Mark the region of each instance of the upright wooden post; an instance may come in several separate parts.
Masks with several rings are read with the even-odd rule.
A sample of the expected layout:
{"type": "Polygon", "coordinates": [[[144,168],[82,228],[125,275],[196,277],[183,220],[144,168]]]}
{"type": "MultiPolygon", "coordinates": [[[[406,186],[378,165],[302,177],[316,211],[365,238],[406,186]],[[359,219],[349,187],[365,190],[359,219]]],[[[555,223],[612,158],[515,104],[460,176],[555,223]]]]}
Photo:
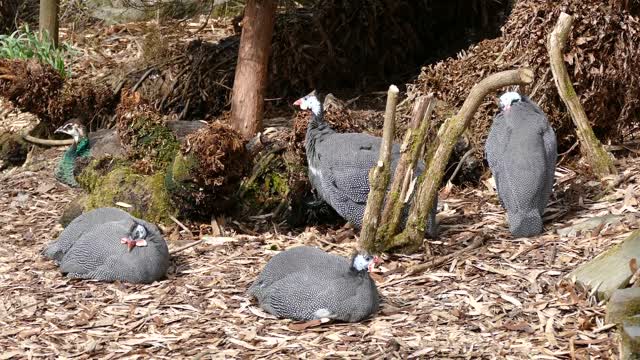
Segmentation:
{"type": "Polygon", "coordinates": [[[50,39],[53,43],[56,48],[58,44],[58,26],[59,28],[58,20],[58,16],[59,0],[40,0],[39,25],[39,29],[41,33],[46,30],[48,34],[50,39]]]}
{"type": "Polygon", "coordinates": [[[244,17],[242,21],[242,31],[231,101],[231,118],[232,126],[241,133],[245,139],[250,139],[261,129],[264,106],[264,96],[267,80],[268,61],[270,56],[272,35],[275,21],[276,0],[248,0],[245,6],[244,17]]]}

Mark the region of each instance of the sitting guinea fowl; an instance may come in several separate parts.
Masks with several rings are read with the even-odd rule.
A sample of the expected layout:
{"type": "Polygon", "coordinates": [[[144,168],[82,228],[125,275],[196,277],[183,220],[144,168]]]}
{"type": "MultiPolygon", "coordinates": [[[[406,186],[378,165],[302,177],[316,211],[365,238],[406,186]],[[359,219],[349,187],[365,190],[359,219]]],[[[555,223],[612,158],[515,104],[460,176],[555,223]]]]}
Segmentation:
{"type": "Polygon", "coordinates": [[[115,130],[108,129],[104,129],[88,134],[84,125],[77,119],[71,119],[54,131],[57,133],[64,133],[73,137],[74,142],[64,153],[55,171],[55,177],[60,181],[70,186],[74,187],[78,186],[75,176],[81,171],[84,165],[88,164],[90,158],[100,155],[110,154],[115,156],[122,155],[124,151],[120,143],[115,130]]]}
{"type": "MultiPolygon", "coordinates": [[[[375,166],[378,160],[382,139],[365,133],[337,133],[323,120],[323,107],[315,95],[308,95],[298,100],[293,104],[304,110],[310,109],[312,113],[307,129],[305,141],[305,146],[311,184],[321,198],[334,208],[338,214],[357,227],[361,227],[369,191],[369,170],[375,166]]],[[[435,217],[437,205],[437,198],[427,221],[427,234],[432,237],[436,236],[437,230],[435,217]]],[[[399,144],[394,143],[391,154],[391,171],[392,177],[401,155],[399,144]]],[[[424,162],[419,161],[414,174],[415,179],[425,170],[424,162]]],[[[405,221],[409,208],[405,207],[405,221]]]]}
{"type": "Polygon", "coordinates": [[[107,208],[100,208],[82,215],[73,221],[62,233],[56,242],[50,245],[45,251],[45,255],[59,262],[61,272],[71,278],[92,279],[104,281],[122,281],[136,283],[150,283],[164,278],[169,266],[169,253],[167,245],[156,226],[117,209],[107,208]]]}
{"type": "Polygon", "coordinates": [[[485,147],[486,157],[494,177],[499,198],[508,215],[509,228],[513,236],[524,237],[536,235],[543,231],[542,217],[552,191],[557,153],[557,146],[555,133],[542,110],[527,97],[514,92],[507,92],[500,97],[500,112],[494,118],[485,147]]]}
{"type": "Polygon", "coordinates": [[[327,318],[350,322],[357,322],[376,312],[379,307],[379,297],[377,288],[369,273],[378,262],[378,257],[356,253],[350,261],[343,257],[326,253],[320,249],[308,246],[302,246],[287,250],[276,255],[269,261],[257,279],[248,290],[249,295],[254,296],[264,310],[276,316],[298,320],[309,320],[327,318]]]}

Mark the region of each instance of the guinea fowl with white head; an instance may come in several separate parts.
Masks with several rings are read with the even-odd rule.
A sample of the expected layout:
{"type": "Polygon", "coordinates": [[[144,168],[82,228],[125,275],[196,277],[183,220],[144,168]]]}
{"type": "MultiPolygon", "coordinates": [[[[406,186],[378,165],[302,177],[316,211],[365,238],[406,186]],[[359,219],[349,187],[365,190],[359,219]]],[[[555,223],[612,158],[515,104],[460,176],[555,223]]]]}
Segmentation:
{"type": "MultiPolygon", "coordinates": [[[[382,139],[365,133],[337,133],[324,121],[322,105],[316,96],[312,94],[297,100],[294,104],[302,109],[311,111],[311,119],[308,124],[305,141],[305,146],[308,165],[310,182],[320,198],[327,202],[338,214],[358,228],[361,227],[369,191],[369,170],[375,166],[378,160],[382,139]]],[[[432,237],[436,237],[437,231],[435,216],[437,204],[437,198],[427,220],[427,234],[432,237]]],[[[391,171],[392,177],[401,156],[399,144],[393,143],[391,155],[391,171]]],[[[425,169],[424,162],[418,161],[414,175],[414,181],[425,169]]],[[[408,206],[405,206],[403,223],[408,215],[408,206]]]]}
{"type": "Polygon", "coordinates": [[[494,177],[499,198],[507,213],[510,231],[515,237],[526,237],[540,234],[543,229],[543,215],[552,191],[557,153],[557,146],[555,133],[542,110],[527,97],[514,92],[506,92],[500,98],[500,111],[494,118],[485,146],[486,157],[494,177]]]}
{"type": "Polygon", "coordinates": [[[278,317],[304,321],[325,318],[350,322],[361,321],[377,311],[379,307],[379,297],[376,285],[369,274],[379,261],[378,257],[363,253],[355,253],[350,261],[343,257],[327,253],[317,248],[302,245],[282,252],[272,258],[249,289],[248,294],[256,298],[264,310],[278,317]]]}
{"type": "Polygon", "coordinates": [[[169,264],[169,251],[166,243],[156,226],[143,220],[136,218],[121,210],[113,208],[98,208],[80,216],[70,223],[60,235],[56,241],[48,245],[43,254],[57,262],[60,266],[61,272],[71,278],[92,279],[104,281],[122,281],[136,283],[149,283],[165,278],[169,264]]]}

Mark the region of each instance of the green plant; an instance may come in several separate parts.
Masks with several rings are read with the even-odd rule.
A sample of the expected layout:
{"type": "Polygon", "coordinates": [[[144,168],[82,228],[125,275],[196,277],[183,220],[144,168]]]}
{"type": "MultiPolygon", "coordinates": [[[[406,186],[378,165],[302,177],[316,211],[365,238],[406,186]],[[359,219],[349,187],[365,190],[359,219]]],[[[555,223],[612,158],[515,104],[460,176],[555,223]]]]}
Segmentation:
{"type": "Polygon", "coordinates": [[[41,37],[39,32],[31,31],[26,24],[24,28],[17,30],[10,35],[0,35],[0,58],[17,59],[30,59],[35,58],[41,62],[49,64],[55,68],[64,77],[69,77],[71,74],[71,68],[65,66],[65,60],[77,51],[72,46],[66,43],[61,43],[57,49],[53,44],[46,30],[41,37]]]}

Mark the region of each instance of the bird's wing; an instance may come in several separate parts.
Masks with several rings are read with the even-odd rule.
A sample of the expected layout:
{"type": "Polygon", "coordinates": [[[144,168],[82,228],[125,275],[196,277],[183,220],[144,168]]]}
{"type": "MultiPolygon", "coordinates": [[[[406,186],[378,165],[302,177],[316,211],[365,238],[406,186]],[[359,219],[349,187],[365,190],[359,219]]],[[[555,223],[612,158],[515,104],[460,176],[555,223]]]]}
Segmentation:
{"type": "Polygon", "coordinates": [[[498,113],[494,118],[487,138],[485,144],[485,154],[490,167],[493,169],[497,167],[502,158],[502,154],[504,150],[504,145],[506,141],[507,132],[504,118],[502,113],[498,113]]]}
{"type": "Polygon", "coordinates": [[[61,272],[68,273],[85,274],[94,271],[106,262],[111,256],[123,256],[127,255],[128,250],[126,246],[120,242],[120,239],[128,235],[131,224],[131,218],[126,220],[114,221],[101,224],[95,226],[81,235],[63,256],[60,266],[61,272]]]}
{"type": "Polygon", "coordinates": [[[349,278],[331,273],[327,274],[322,271],[305,271],[291,274],[273,284],[264,301],[278,316],[302,320],[309,320],[321,317],[334,318],[336,314],[340,313],[340,307],[344,305],[345,300],[355,297],[358,288],[353,283],[358,278],[349,278]],[[315,315],[320,312],[320,316],[315,315]]]}

